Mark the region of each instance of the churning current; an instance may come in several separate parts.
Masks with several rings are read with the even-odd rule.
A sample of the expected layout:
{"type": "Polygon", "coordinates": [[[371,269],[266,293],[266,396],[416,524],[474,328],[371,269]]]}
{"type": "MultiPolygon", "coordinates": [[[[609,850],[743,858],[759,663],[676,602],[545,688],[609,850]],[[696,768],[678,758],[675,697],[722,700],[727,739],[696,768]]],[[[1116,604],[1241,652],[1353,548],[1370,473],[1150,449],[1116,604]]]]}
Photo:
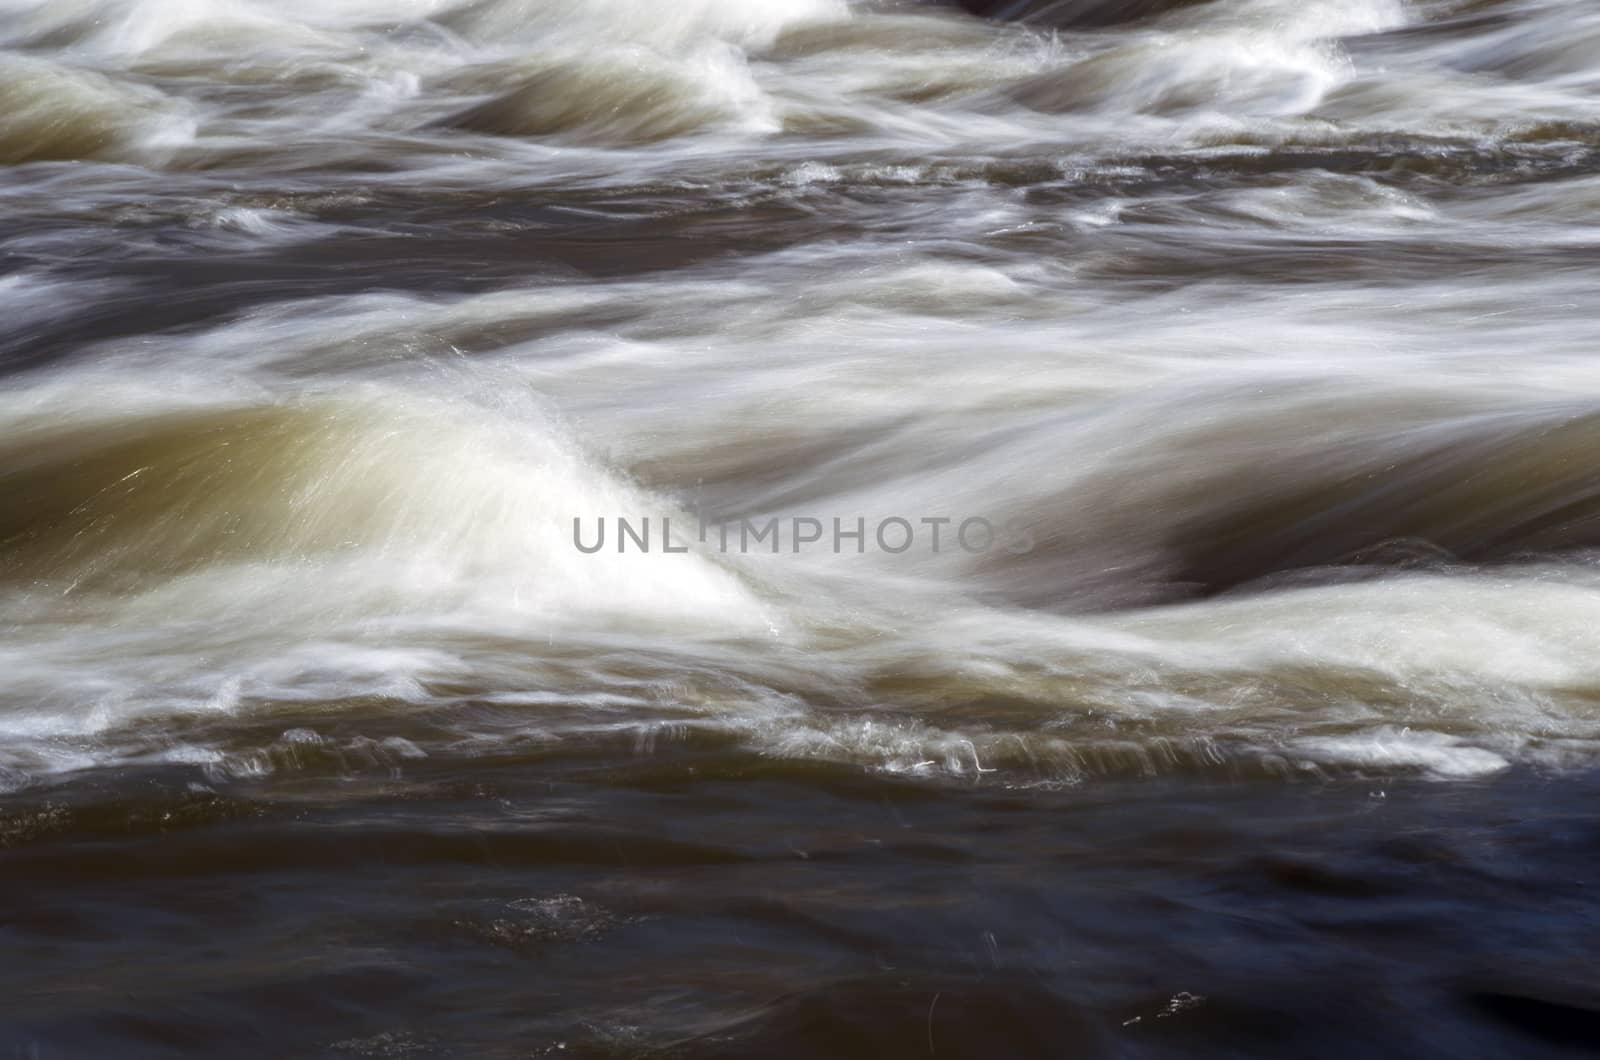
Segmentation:
{"type": "Polygon", "coordinates": [[[0,900],[2,1044],[25,1056],[725,1056],[1340,1055],[1528,1055],[1600,1042],[1600,984],[1585,970],[1600,911],[1582,885],[1600,824],[1583,812],[1600,760],[1600,5],[1588,0],[972,0],[0,0],[0,900]],[[1523,956],[1509,984],[1494,938],[1523,956]]]}

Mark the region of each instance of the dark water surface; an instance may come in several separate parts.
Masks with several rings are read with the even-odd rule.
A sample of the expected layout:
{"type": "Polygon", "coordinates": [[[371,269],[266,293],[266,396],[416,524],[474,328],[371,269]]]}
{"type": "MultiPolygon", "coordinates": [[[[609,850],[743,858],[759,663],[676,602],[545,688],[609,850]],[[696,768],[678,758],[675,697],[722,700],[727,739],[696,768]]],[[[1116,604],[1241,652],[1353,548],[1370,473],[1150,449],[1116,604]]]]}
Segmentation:
{"type": "Polygon", "coordinates": [[[1600,1050],[1600,464],[1600,5],[1590,0],[1063,0],[951,3],[777,0],[0,0],[0,1057],[504,1057],[1565,1056],[1600,1050]],[[692,526],[696,515],[782,526],[780,548],[618,551],[617,518],[692,526]],[[912,547],[791,547],[797,525],[914,527],[912,547]],[[957,548],[953,527],[985,518],[1025,547],[957,548]],[[593,555],[573,542],[605,519],[614,535],[593,555]]]}
{"type": "Polygon", "coordinates": [[[392,775],[351,766],[360,755],[305,749],[319,763],[295,781],[198,788],[183,772],[152,768],[40,792],[9,806],[4,821],[5,1037],[19,1055],[438,1056],[1033,1056],[1350,1055],[1564,1056],[1593,1045],[1600,1030],[1593,975],[1600,911],[1591,876],[1597,834],[1594,774],[1552,780],[1523,773],[1456,785],[1366,780],[1281,782],[1214,776],[1135,778],[1060,790],[878,779],[844,766],[781,764],[694,740],[641,753],[602,744],[559,756],[428,764],[392,775]]]}

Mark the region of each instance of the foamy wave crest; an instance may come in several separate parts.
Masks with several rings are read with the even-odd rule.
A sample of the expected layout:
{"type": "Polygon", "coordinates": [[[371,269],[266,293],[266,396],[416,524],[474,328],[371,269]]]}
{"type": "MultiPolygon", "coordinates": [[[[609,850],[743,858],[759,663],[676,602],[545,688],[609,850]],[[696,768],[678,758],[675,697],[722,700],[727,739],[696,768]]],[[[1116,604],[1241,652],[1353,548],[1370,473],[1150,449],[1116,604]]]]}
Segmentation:
{"type": "Polygon", "coordinates": [[[376,387],[336,398],[316,394],[191,405],[151,401],[111,416],[60,398],[10,403],[0,464],[5,500],[0,536],[6,551],[0,577],[14,591],[44,588],[63,600],[158,593],[173,605],[186,598],[199,615],[219,611],[239,618],[267,598],[303,617],[390,614],[441,607],[528,616],[585,612],[663,621],[692,616],[749,625],[759,619],[753,600],[735,576],[708,559],[688,555],[683,563],[652,563],[631,555],[582,555],[572,545],[574,515],[652,512],[652,502],[583,457],[530,409],[432,400],[376,387]],[[209,579],[232,585],[229,600],[207,596],[209,579]]]}
{"type": "Polygon", "coordinates": [[[464,87],[491,87],[496,95],[445,120],[447,126],[500,136],[560,137],[599,142],[640,142],[665,139],[722,123],[741,123],[756,129],[776,130],[771,107],[737,51],[727,48],[705,48],[696,57],[671,61],[651,49],[627,48],[576,52],[475,69],[455,81],[464,87]]]}
{"type": "Polygon", "coordinates": [[[1051,113],[1086,109],[1173,115],[1214,110],[1234,116],[1281,116],[1307,113],[1351,73],[1351,65],[1336,42],[1339,37],[1391,28],[1405,21],[1398,5],[1387,0],[1348,4],[1286,4],[1278,0],[1260,0],[1219,10],[1209,4],[1182,23],[1149,32],[1026,81],[1012,94],[1022,104],[1051,113]]]}
{"type": "Polygon", "coordinates": [[[0,7],[10,25],[0,32],[0,42],[37,47],[65,47],[106,55],[138,56],[168,46],[247,53],[252,50],[292,47],[338,47],[340,35],[434,21],[476,44],[544,43],[554,34],[577,35],[593,41],[633,40],[667,50],[716,38],[746,49],[767,47],[787,28],[809,21],[846,16],[845,0],[694,0],[665,8],[648,0],[592,0],[579,4],[557,0],[353,0],[265,2],[258,0],[4,0],[0,7]]]}
{"type": "Polygon", "coordinates": [[[601,0],[577,4],[548,0],[489,0],[477,3],[455,3],[435,17],[473,39],[484,41],[539,41],[552,32],[574,33],[592,41],[634,41],[663,50],[695,46],[709,39],[721,40],[745,49],[759,50],[770,46],[784,30],[811,22],[847,17],[848,7],[844,0],[690,0],[665,7],[651,0],[601,0]]]}
{"type": "Polygon", "coordinates": [[[20,56],[0,54],[0,164],[97,159],[118,160],[151,160],[167,154],[192,133],[192,125],[175,103],[152,89],[114,80],[102,74],[20,56]]]}

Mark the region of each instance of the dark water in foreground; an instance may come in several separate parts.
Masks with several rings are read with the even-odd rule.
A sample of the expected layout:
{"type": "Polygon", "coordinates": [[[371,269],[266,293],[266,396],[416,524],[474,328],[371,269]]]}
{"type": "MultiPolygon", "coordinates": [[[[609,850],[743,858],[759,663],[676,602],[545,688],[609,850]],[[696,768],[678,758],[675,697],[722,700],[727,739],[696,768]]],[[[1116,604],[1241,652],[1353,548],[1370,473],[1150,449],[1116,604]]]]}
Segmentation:
{"type": "Polygon", "coordinates": [[[0,979],[0,1035],[16,1056],[944,1057],[1009,1056],[1569,1056],[1600,1041],[1594,955],[1600,945],[1600,900],[1593,883],[1598,778],[1517,773],[1469,783],[1133,778],[1062,791],[884,779],[848,767],[775,762],[693,739],[643,753],[602,743],[550,757],[420,764],[391,775],[327,755],[295,781],[199,788],[183,773],[155,767],[52,788],[9,803],[0,828],[5,967],[0,979]]]}

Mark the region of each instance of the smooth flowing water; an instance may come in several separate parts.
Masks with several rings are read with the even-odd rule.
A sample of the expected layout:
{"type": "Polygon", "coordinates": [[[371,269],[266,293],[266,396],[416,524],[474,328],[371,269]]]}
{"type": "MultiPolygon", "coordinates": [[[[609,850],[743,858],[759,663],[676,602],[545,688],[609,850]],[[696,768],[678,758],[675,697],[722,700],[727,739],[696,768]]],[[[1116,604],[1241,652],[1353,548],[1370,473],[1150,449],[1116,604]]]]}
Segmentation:
{"type": "Polygon", "coordinates": [[[951,5],[833,0],[0,0],[0,1045],[20,1057],[295,1056],[1553,1056],[1600,1045],[1600,814],[1600,357],[1600,5],[1591,0],[1068,0],[951,5]]]}

